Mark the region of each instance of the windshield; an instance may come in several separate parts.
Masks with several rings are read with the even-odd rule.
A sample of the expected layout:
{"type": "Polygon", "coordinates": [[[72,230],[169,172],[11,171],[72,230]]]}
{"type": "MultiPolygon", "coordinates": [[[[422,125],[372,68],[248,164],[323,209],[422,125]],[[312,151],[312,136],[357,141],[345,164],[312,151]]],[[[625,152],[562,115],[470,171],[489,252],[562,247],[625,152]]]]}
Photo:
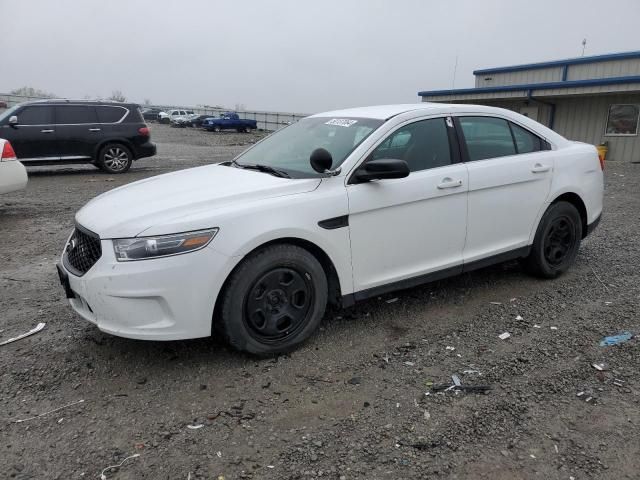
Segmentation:
{"type": "Polygon", "coordinates": [[[3,121],[13,115],[16,110],[20,107],[20,105],[16,105],[4,111],[5,112],[0,113],[0,123],[3,123],[3,121]]]}
{"type": "Polygon", "coordinates": [[[385,121],[366,118],[347,118],[313,117],[303,119],[272,134],[236,159],[238,165],[265,165],[285,172],[295,178],[316,177],[322,175],[312,169],[309,160],[311,153],[318,148],[324,148],[331,153],[333,160],[332,169],[337,168],[357,146],[385,121]]]}

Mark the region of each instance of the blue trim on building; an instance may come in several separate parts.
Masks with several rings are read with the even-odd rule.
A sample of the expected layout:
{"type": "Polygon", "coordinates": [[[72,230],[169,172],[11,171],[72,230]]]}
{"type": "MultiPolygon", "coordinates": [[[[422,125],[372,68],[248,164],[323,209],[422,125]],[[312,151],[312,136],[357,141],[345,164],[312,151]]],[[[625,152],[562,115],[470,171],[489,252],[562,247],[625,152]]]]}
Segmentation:
{"type": "Polygon", "coordinates": [[[512,85],[489,87],[479,87],[473,88],[427,91],[418,92],[418,96],[426,97],[433,96],[443,96],[468,94],[492,93],[514,91],[527,91],[527,95],[531,95],[533,91],[557,88],[565,88],[595,86],[612,85],[634,83],[640,83],[640,76],[626,76],[622,77],[616,77],[592,79],[529,84],[512,85]]]}
{"type": "Polygon", "coordinates": [[[510,66],[493,68],[475,70],[472,74],[478,75],[519,71],[534,69],[538,69],[597,62],[629,59],[640,58],[640,51],[632,51],[618,53],[574,58],[570,59],[542,62],[534,63],[510,66]]]}

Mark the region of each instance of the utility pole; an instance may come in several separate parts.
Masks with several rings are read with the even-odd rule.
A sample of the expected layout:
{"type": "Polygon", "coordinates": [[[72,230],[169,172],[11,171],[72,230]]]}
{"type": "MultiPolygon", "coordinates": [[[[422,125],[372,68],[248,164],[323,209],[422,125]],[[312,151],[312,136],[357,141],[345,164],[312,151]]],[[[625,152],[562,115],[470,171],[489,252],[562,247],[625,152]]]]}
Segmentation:
{"type": "Polygon", "coordinates": [[[455,61],[455,63],[453,72],[452,85],[452,89],[456,88],[455,87],[455,81],[457,69],[458,61],[458,54],[456,54],[455,61]]]}
{"type": "Polygon", "coordinates": [[[582,42],[582,56],[586,55],[585,54],[585,50],[587,42],[587,40],[585,37],[582,42]]]}

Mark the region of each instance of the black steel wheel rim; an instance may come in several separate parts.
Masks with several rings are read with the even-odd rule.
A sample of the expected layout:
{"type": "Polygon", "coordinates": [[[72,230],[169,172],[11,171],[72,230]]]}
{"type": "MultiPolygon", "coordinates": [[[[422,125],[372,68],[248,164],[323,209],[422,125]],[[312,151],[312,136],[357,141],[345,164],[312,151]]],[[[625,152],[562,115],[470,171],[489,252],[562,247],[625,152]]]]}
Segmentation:
{"type": "Polygon", "coordinates": [[[566,216],[561,216],[552,221],[546,233],[544,244],[544,256],[546,261],[553,266],[558,266],[563,263],[571,251],[575,242],[575,229],[572,220],[566,216]]]}
{"type": "Polygon", "coordinates": [[[243,318],[250,335],[259,342],[272,344],[281,342],[297,333],[306,325],[311,314],[314,300],[314,290],[309,274],[290,267],[279,267],[267,271],[253,283],[245,296],[243,318]]]}

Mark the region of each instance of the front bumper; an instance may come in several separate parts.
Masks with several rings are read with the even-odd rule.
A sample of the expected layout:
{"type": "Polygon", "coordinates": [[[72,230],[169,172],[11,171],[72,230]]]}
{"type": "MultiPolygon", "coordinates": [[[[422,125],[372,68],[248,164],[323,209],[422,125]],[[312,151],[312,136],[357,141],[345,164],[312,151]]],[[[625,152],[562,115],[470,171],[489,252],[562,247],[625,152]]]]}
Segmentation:
{"type": "Polygon", "coordinates": [[[102,257],[80,278],[65,268],[61,262],[58,266],[61,283],[65,285],[64,277],[68,278],[68,289],[65,288],[71,306],[81,317],[97,326],[101,331],[126,338],[156,340],[173,340],[203,337],[211,335],[212,318],[215,302],[226,278],[233,267],[233,259],[214,250],[211,245],[199,251],[164,258],[127,262],[118,262],[115,257],[111,240],[102,240],[102,257]]]}

